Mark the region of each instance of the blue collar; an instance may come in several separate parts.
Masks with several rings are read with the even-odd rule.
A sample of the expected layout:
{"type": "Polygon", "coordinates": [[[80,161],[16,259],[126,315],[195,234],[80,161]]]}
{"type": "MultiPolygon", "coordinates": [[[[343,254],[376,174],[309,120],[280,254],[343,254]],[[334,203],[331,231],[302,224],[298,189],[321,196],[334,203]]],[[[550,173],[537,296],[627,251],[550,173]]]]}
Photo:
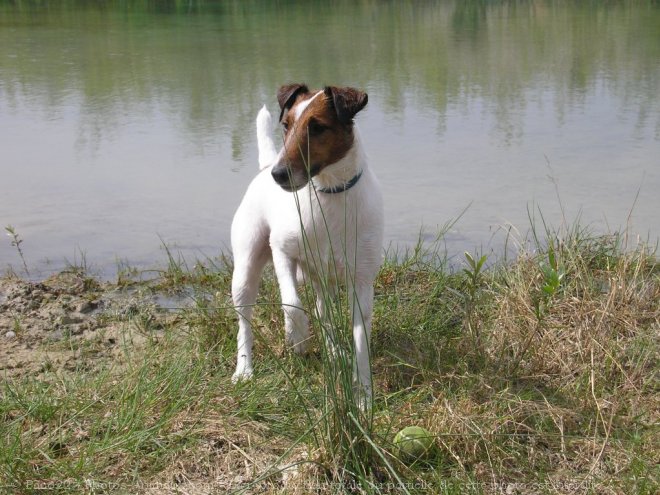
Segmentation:
{"type": "Polygon", "coordinates": [[[341,193],[347,191],[353,187],[357,183],[361,177],[363,172],[360,171],[352,178],[347,182],[343,184],[327,188],[316,188],[316,191],[323,193],[330,194],[341,193]]]}

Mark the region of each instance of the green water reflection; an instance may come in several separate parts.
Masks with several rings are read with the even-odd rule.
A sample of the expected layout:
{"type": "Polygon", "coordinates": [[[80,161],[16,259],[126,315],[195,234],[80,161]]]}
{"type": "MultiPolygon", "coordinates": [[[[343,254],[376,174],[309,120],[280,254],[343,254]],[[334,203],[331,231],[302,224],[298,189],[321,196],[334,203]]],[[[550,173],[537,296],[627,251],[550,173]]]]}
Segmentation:
{"type": "MultiPolygon", "coordinates": [[[[526,150],[540,147],[551,128],[531,125],[541,120],[558,129],[585,109],[590,117],[580,124],[591,134],[601,133],[600,108],[621,124],[603,131],[608,145],[621,135],[621,149],[631,152],[620,160],[634,162],[653,185],[658,179],[657,164],[652,158],[660,139],[660,6],[652,1],[455,1],[433,2],[337,1],[310,2],[204,1],[13,1],[0,1],[0,125],[15,130],[0,143],[0,173],[18,182],[30,142],[58,143],[57,129],[72,129],[73,137],[62,137],[62,151],[45,153],[56,162],[90,162],[139,139],[138,133],[160,132],[189,156],[207,157],[230,175],[246,168],[253,174],[254,146],[253,121],[256,110],[265,102],[272,106],[275,89],[285,81],[305,81],[314,86],[332,82],[366,88],[370,95],[369,113],[362,119],[376,158],[387,158],[397,146],[411,163],[428,163],[429,155],[440,151],[428,148],[429,134],[419,138],[414,126],[432,126],[431,139],[445,144],[442,152],[451,157],[455,120],[469,115],[471,124],[463,123],[462,140],[487,132],[498,149],[526,150]],[[43,135],[35,135],[27,121],[43,123],[43,135]],[[474,123],[489,120],[488,129],[474,123]]],[[[36,225],[30,234],[39,242],[38,214],[16,206],[25,191],[0,201],[10,223],[36,225]]],[[[411,219],[398,219],[389,230],[395,238],[404,238],[419,229],[411,219]]],[[[226,227],[237,194],[229,194],[220,228],[226,227]]],[[[145,162],[123,154],[114,158],[139,169],[145,162]]],[[[35,194],[47,195],[48,185],[34,183],[35,194]]],[[[170,152],[159,142],[162,155],[153,161],[164,162],[170,152]]],[[[656,232],[658,225],[644,221],[641,230],[656,232]]],[[[77,242],[94,249],[94,241],[84,237],[77,242]]],[[[386,180],[397,172],[383,164],[386,180]]],[[[570,143],[565,154],[570,155],[580,144],[570,143]]],[[[12,253],[2,253],[0,262],[6,262],[12,253]]]]}

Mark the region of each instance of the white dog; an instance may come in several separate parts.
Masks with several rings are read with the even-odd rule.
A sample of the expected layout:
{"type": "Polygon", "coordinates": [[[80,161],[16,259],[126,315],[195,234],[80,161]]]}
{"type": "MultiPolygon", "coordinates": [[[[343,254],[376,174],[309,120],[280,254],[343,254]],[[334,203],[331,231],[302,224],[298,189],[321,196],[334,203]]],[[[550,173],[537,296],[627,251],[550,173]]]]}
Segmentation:
{"type": "MultiPolygon", "coordinates": [[[[302,83],[280,87],[278,94],[285,144],[278,154],[271,137],[271,117],[264,105],[257,118],[257,131],[260,172],[250,184],[234,217],[231,230],[232,249],[235,263],[232,284],[233,301],[239,316],[237,367],[232,380],[237,381],[251,377],[253,370],[252,355],[253,337],[250,320],[263,267],[272,259],[280,289],[285,318],[285,341],[298,353],[306,352],[310,335],[306,316],[296,289],[300,274],[313,284],[317,294],[341,279],[346,283],[352,316],[354,348],[354,385],[366,399],[371,397],[371,385],[369,349],[373,302],[373,283],[382,260],[383,202],[378,181],[369,167],[353,118],[367,103],[367,94],[352,88],[327,87],[323,90],[311,91],[302,83]]],[[[320,318],[324,317],[324,299],[317,296],[317,310],[320,318]]]]}

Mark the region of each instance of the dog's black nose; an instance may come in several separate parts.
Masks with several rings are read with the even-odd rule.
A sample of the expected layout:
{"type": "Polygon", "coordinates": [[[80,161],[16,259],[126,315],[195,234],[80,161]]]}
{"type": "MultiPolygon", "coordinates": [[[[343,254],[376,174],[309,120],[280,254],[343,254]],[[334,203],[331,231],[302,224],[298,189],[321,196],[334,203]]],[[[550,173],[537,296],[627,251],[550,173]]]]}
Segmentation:
{"type": "Polygon", "coordinates": [[[271,174],[277,184],[282,185],[289,183],[289,174],[288,170],[286,166],[277,166],[272,169],[271,174]]]}

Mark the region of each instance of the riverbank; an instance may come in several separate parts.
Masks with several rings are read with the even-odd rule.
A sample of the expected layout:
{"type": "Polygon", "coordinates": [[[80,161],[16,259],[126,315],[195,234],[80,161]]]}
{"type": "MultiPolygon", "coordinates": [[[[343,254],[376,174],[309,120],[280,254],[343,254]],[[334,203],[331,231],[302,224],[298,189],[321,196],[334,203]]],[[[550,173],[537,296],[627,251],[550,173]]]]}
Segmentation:
{"type": "Polygon", "coordinates": [[[643,245],[629,246],[621,235],[594,236],[578,228],[545,235],[512,261],[492,266],[478,255],[466,256],[463,269],[450,270],[439,252],[421,248],[385,261],[377,280],[372,349],[376,396],[371,416],[354,418],[348,405],[328,400],[326,359],[317,339],[309,356],[300,359],[285,350],[276,283],[270,273],[263,282],[256,315],[255,379],[235,386],[230,379],[235,361],[235,321],[229,298],[231,261],[219,260],[186,268],[170,257],[168,267],[146,282],[126,271],[116,282],[99,282],[77,267],[35,284],[13,277],[0,280],[0,368],[3,375],[0,411],[0,484],[12,493],[34,493],[43,488],[53,493],[331,493],[656,493],[658,486],[660,398],[657,381],[660,328],[660,271],[656,254],[643,245]],[[392,441],[395,433],[407,425],[423,426],[436,437],[431,457],[415,463],[400,458],[392,441]]]}

